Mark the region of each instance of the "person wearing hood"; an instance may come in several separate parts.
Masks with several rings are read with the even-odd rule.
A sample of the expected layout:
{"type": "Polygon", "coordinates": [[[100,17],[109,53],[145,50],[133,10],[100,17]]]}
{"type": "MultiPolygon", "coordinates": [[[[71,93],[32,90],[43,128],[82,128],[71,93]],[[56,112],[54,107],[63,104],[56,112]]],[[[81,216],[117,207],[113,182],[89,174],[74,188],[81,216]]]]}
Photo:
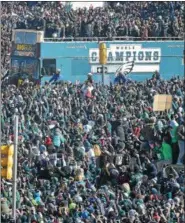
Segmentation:
{"type": "Polygon", "coordinates": [[[157,169],[155,165],[148,160],[150,159],[147,159],[146,171],[144,171],[144,175],[145,173],[147,175],[149,180],[150,180],[157,177],[157,173],[158,173],[157,169]]]}
{"type": "Polygon", "coordinates": [[[92,75],[93,77],[92,73],[88,73],[86,83],[90,83],[93,84],[93,80],[92,75]]]}
{"type": "Polygon", "coordinates": [[[185,123],[184,120],[183,120],[178,128],[177,132],[178,138],[179,152],[178,161],[177,159],[177,164],[181,164],[180,165],[184,164],[185,156],[185,126],[184,128],[185,123]]]}
{"type": "Polygon", "coordinates": [[[60,76],[60,71],[61,73],[60,69],[57,69],[55,73],[54,73],[52,77],[49,81],[49,83],[56,82],[59,80],[60,76]]]}
{"type": "Polygon", "coordinates": [[[61,145],[65,143],[65,140],[60,130],[57,128],[56,130],[55,128],[55,132],[53,138],[53,145],[58,149],[59,149],[61,145]]]}
{"type": "Polygon", "coordinates": [[[123,124],[121,119],[116,119],[118,120],[112,121],[111,125],[112,123],[112,135],[115,131],[116,134],[119,138],[121,142],[124,142],[125,140],[125,134],[124,129],[122,125],[123,124]]]}

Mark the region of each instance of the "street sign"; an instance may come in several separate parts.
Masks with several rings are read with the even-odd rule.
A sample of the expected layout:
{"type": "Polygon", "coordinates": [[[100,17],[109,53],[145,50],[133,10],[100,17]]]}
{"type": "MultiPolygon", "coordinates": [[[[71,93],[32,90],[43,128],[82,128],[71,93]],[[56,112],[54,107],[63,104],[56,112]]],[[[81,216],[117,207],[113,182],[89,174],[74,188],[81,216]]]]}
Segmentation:
{"type": "MultiPolygon", "coordinates": [[[[102,67],[97,67],[97,73],[103,73],[102,71],[102,67]]],[[[105,73],[109,72],[107,71],[107,67],[104,67],[104,74],[105,73]]]]}
{"type": "Polygon", "coordinates": [[[97,67],[97,73],[102,73],[102,67],[97,67]]]}

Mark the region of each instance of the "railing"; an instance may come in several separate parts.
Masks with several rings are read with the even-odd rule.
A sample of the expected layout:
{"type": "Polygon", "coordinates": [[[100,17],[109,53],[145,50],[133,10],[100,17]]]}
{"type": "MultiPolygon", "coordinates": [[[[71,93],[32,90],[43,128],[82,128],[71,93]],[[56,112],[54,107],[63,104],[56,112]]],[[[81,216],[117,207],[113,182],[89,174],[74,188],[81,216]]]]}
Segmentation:
{"type": "Polygon", "coordinates": [[[107,37],[72,37],[54,38],[44,38],[44,41],[47,42],[66,42],[81,41],[85,42],[96,41],[118,41],[122,40],[127,41],[168,41],[175,40],[177,41],[184,40],[185,38],[181,37],[151,37],[145,38],[139,37],[123,36],[121,37],[111,37],[113,38],[107,37]]]}

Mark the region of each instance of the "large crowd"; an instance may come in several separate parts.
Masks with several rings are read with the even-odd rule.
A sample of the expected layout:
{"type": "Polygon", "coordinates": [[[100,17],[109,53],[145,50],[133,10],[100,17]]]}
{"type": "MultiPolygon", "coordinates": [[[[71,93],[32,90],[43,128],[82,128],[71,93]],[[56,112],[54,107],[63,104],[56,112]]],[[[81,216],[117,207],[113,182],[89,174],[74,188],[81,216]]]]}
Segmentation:
{"type": "MultiPolygon", "coordinates": [[[[18,171],[16,206],[17,223],[145,223],[184,223],[184,176],[185,153],[184,146],[185,138],[184,81],[177,77],[167,81],[155,75],[149,80],[142,83],[131,81],[120,84],[103,85],[94,83],[93,77],[89,75],[86,83],[55,82],[47,83],[39,88],[27,79],[19,87],[12,85],[6,86],[2,85],[2,92],[1,141],[5,144],[11,144],[14,140],[14,120],[15,114],[19,116],[18,171]],[[171,94],[173,98],[172,108],[163,112],[153,112],[153,102],[155,94],[171,94]]],[[[1,15],[2,72],[5,73],[10,67],[11,37],[13,29],[28,29],[43,30],[47,38],[87,37],[106,37],[110,39],[117,36],[136,37],[146,40],[150,37],[182,37],[184,24],[183,18],[184,12],[184,2],[111,2],[100,8],[93,8],[73,9],[70,4],[65,4],[61,2],[15,2],[2,2],[1,15]]],[[[12,180],[1,179],[1,222],[10,223],[12,206],[12,180]]]]}
{"type": "MultiPolygon", "coordinates": [[[[2,142],[11,144],[14,138],[13,123],[15,115],[19,116],[18,172],[17,209],[17,223],[105,223],[117,222],[124,223],[184,223],[184,148],[185,135],[184,122],[184,85],[185,81],[178,78],[173,78],[169,81],[162,80],[158,76],[144,82],[131,82],[121,85],[112,85],[106,86],[94,83],[90,74],[86,82],[73,84],[69,82],[48,83],[38,88],[26,79],[19,87],[9,86],[2,90],[2,142]],[[171,94],[173,98],[172,108],[163,112],[153,112],[153,98],[154,94],[171,94]]],[[[11,215],[12,182],[4,179],[1,186],[2,222],[8,222],[11,215]]]]}
{"type": "Polygon", "coordinates": [[[127,2],[109,2],[103,7],[96,7],[73,9],[71,5],[60,2],[50,2],[44,1],[40,2],[22,1],[12,1],[8,2],[2,2],[1,17],[1,24],[2,64],[5,71],[9,68],[9,56],[11,49],[11,39],[12,29],[27,29],[44,30],[46,38],[56,37],[60,37],[64,40],[68,37],[106,37],[110,39],[117,36],[136,37],[146,40],[150,37],[183,37],[184,19],[184,6],[183,2],[150,2],[146,1],[136,2],[131,1],[127,2]]]}

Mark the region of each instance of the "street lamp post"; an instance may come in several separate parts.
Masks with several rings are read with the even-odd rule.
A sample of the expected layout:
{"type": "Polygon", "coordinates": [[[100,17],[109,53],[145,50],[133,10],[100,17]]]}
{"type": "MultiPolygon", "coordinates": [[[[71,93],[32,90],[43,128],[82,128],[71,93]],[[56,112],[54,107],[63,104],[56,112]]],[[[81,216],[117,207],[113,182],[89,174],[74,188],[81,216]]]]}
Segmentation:
{"type": "Polygon", "coordinates": [[[13,201],[12,208],[12,216],[15,223],[16,221],[16,199],[17,183],[17,157],[18,141],[18,117],[16,114],[14,122],[14,157],[13,174],[13,199],[12,203],[13,201]]]}

